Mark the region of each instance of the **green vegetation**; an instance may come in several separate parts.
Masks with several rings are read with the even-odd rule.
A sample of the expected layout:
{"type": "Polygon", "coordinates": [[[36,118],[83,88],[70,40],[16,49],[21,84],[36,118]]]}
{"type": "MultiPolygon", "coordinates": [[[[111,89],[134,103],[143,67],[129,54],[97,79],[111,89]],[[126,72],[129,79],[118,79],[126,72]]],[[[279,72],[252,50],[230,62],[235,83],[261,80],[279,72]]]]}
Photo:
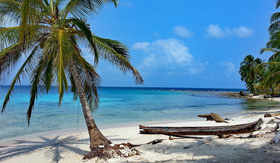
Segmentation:
{"type": "Polygon", "coordinates": [[[239,72],[241,76],[241,80],[245,82],[246,84],[247,89],[252,93],[257,93],[257,89],[258,83],[260,83],[262,79],[261,73],[259,66],[261,65],[262,61],[261,59],[257,58],[256,59],[251,55],[249,55],[244,58],[244,62],[243,60],[240,65],[241,65],[240,70],[239,72]]]}
{"type": "Polygon", "coordinates": [[[104,4],[113,3],[116,7],[119,0],[0,0],[1,23],[3,24],[12,22],[20,25],[12,27],[0,27],[0,76],[7,72],[12,71],[21,58],[26,59],[13,79],[3,104],[2,111],[5,111],[6,107],[16,83],[20,83],[22,77],[27,76],[30,78],[30,103],[27,112],[27,119],[29,125],[35,101],[40,93],[47,93],[53,84],[57,85],[59,96],[59,104],[61,103],[65,91],[69,89],[68,85],[71,85],[71,92],[73,92],[75,101],[79,98],[81,103],[90,139],[91,157],[97,156],[105,158],[110,158],[114,154],[110,148],[110,141],[104,137],[97,127],[91,115],[91,110],[96,109],[99,101],[97,88],[100,80],[99,75],[95,72],[96,68],[83,58],[80,46],[85,46],[89,48],[94,58],[95,65],[99,64],[99,57],[107,60],[124,72],[128,71],[132,72],[137,83],[142,83],[143,80],[138,71],[130,64],[128,51],[125,45],[117,41],[99,37],[93,34],[90,29],[90,25],[86,23],[86,16],[90,17],[98,12],[104,4]],[[103,149],[98,148],[99,145],[106,145],[103,149]]]}
{"type": "MultiPolygon", "coordinates": [[[[269,28],[270,35],[270,39],[267,44],[265,48],[261,49],[261,53],[268,52],[272,53],[271,57],[265,62],[258,58],[256,59],[251,55],[246,56],[240,65],[240,70],[239,72],[241,76],[241,80],[245,82],[247,88],[251,93],[255,94],[259,93],[266,94],[278,95],[280,86],[280,52],[280,12],[275,12],[271,17],[271,24],[269,28]]],[[[278,0],[276,4],[276,8],[278,9],[280,5],[280,0],[278,0]]]]}

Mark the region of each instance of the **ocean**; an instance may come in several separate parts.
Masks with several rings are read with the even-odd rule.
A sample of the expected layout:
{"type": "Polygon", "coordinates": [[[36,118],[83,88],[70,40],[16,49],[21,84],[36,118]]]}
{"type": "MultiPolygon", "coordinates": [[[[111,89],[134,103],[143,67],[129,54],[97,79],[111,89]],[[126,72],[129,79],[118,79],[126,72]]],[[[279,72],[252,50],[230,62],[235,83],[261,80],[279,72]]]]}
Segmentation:
{"type": "MultiPolygon", "coordinates": [[[[140,87],[138,88],[102,87],[99,89],[100,99],[99,108],[93,112],[93,116],[98,126],[103,127],[132,124],[139,124],[145,122],[187,121],[197,119],[203,120],[197,117],[198,114],[208,114],[212,112],[218,113],[223,117],[229,117],[253,110],[264,110],[279,107],[279,103],[265,100],[252,100],[222,97],[220,93],[231,92],[239,92],[241,89],[223,89],[179,88],[146,88],[140,87]]],[[[29,99],[30,95],[28,86],[16,86],[13,94],[5,112],[0,115],[0,139],[3,139],[49,131],[73,129],[73,130],[86,129],[84,118],[83,118],[81,106],[78,101],[73,101],[73,95],[70,91],[65,94],[61,105],[58,107],[58,89],[53,86],[49,94],[39,96],[36,102],[32,116],[30,126],[27,126],[26,113],[29,103],[29,99]]],[[[1,107],[6,94],[8,90],[8,86],[0,86],[0,105],[1,107]]]]}

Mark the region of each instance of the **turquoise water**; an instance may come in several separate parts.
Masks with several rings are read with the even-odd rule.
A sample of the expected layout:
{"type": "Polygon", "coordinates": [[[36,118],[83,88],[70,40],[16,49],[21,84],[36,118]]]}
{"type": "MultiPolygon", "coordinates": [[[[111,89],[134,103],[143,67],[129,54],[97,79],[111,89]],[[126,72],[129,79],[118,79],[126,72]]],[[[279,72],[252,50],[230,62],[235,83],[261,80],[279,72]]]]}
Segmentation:
{"type": "MultiPolygon", "coordinates": [[[[94,118],[99,126],[108,126],[114,124],[120,124],[162,121],[189,120],[196,119],[198,114],[206,114],[214,112],[226,117],[250,110],[263,109],[267,109],[279,107],[279,103],[268,101],[252,101],[243,99],[227,98],[221,96],[216,92],[231,91],[240,91],[238,90],[212,89],[197,89],[163,88],[123,88],[103,87],[99,89],[100,97],[100,105],[98,110],[93,113],[94,118]]],[[[77,101],[73,103],[73,97],[70,91],[66,94],[60,107],[58,105],[58,90],[54,88],[46,95],[41,95],[35,105],[31,120],[30,127],[27,126],[26,113],[29,103],[29,87],[22,86],[22,87],[17,86],[5,112],[0,115],[0,139],[2,139],[48,131],[70,129],[86,129],[80,104],[77,101]]],[[[2,106],[3,100],[8,89],[5,85],[0,88],[0,106],[2,106]]]]}

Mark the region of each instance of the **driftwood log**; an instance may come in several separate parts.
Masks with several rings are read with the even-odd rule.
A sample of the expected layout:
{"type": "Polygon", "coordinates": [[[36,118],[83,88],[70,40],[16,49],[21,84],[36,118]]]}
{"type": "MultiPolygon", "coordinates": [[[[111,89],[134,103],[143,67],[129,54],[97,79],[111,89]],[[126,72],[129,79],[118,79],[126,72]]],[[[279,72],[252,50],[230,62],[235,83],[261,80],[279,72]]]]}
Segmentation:
{"type": "Polygon", "coordinates": [[[215,113],[209,113],[211,114],[199,115],[197,116],[200,117],[204,117],[208,120],[206,121],[214,121],[220,123],[222,122],[229,123],[222,118],[223,117],[219,117],[221,116],[215,113]]]}
{"type": "Polygon", "coordinates": [[[280,116],[280,113],[267,113],[263,116],[266,117],[273,117],[280,116]]]}

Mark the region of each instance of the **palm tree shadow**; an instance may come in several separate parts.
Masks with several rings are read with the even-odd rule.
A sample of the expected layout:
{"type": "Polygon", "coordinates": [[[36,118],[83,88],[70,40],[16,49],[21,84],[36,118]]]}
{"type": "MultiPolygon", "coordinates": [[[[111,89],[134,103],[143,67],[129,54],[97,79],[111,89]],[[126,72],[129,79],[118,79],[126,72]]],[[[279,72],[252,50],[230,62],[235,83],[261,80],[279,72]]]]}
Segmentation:
{"type": "MultiPolygon", "coordinates": [[[[200,140],[193,142],[189,142],[187,141],[183,143],[180,141],[176,142],[176,140],[171,143],[167,144],[161,143],[153,145],[145,145],[144,149],[147,151],[155,151],[161,153],[164,155],[169,155],[178,154],[173,158],[165,160],[155,161],[148,162],[148,163],[171,162],[183,162],[181,163],[190,162],[206,163],[217,162],[225,162],[229,163],[244,162],[269,162],[273,163],[280,162],[279,152],[280,150],[280,146],[277,144],[271,144],[269,141],[261,145],[252,146],[247,143],[253,140],[255,138],[246,138],[246,140],[244,143],[234,144],[223,143],[221,138],[219,142],[214,140],[205,143],[200,140]],[[180,157],[184,155],[192,155],[192,159],[184,159],[180,157]],[[265,155],[270,157],[256,157],[259,156],[263,156],[265,155]]],[[[235,140],[229,139],[224,141],[233,141],[235,140]]]]}
{"type": "Polygon", "coordinates": [[[14,143],[14,144],[10,146],[6,146],[6,148],[0,148],[0,162],[1,162],[6,159],[17,156],[30,153],[30,152],[34,152],[35,150],[39,150],[45,148],[49,148],[46,153],[47,155],[51,155],[53,163],[54,162],[59,162],[63,157],[60,155],[63,153],[69,151],[82,155],[83,155],[90,151],[88,151],[75,147],[78,145],[85,144],[83,145],[89,144],[89,140],[87,139],[79,139],[75,136],[70,136],[63,138],[59,139],[59,136],[57,136],[52,139],[44,137],[40,137],[41,140],[37,141],[18,141],[14,143]]]}

